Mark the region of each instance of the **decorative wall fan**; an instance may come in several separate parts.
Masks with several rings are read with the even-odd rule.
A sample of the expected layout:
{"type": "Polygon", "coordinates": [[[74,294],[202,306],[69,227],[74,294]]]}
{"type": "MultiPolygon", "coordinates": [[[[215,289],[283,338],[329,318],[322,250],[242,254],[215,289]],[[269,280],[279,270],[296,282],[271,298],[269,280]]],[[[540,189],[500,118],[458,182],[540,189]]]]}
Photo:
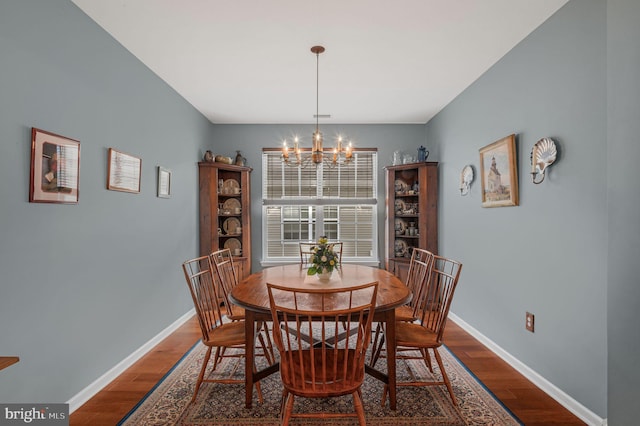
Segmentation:
{"type": "Polygon", "coordinates": [[[532,173],[532,180],[534,184],[539,184],[544,181],[546,169],[554,163],[557,157],[557,149],[554,141],[550,138],[543,138],[534,144],[531,154],[532,173]],[[541,175],[541,179],[536,181],[537,175],[541,175]]]}

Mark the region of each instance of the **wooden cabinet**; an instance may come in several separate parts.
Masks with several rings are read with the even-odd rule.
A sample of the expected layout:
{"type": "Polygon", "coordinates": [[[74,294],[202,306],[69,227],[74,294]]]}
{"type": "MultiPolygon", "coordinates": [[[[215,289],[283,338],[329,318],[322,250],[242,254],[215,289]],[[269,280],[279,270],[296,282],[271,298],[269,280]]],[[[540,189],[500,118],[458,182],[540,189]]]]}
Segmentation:
{"type": "Polygon", "coordinates": [[[252,168],[212,162],[199,162],[199,223],[200,255],[206,255],[222,248],[230,248],[233,258],[238,278],[242,279],[251,273],[251,220],[250,197],[250,174],[252,168]]]}
{"type": "Polygon", "coordinates": [[[407,276],[412,248],[416,247],[428,250],[437,255],[438,250],[437,217],[438,182],[437,173],[438,162],[427,162],[390,166],[386,167],[386,221],[385,225],[386,241],[386,251],[385,268],[405,282],[407,276]]]}

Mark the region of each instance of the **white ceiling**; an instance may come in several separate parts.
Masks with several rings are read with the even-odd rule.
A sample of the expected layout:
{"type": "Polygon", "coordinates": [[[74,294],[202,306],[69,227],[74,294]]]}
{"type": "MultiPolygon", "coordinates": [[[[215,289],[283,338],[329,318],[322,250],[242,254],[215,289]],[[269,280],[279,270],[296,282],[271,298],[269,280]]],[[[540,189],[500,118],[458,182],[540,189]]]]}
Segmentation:
{"type": "Polygon", "coordinates": [[[569,0],[328,0],[312,2],[301,0],[71,0],[213,123],[313,123],[316,110],[316,58],[309,48],[321,44],[327,49],[319,58],[319,113],[332,115],[320,123],[425,123],[531,32],[569,0]]]}

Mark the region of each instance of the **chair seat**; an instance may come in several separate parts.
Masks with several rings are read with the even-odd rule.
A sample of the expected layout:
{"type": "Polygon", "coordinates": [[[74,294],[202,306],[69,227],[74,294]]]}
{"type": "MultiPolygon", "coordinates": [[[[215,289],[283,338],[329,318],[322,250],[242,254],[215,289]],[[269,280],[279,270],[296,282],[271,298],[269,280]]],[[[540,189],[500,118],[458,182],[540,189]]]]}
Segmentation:
{"type": "Polygon", "coordinates": [[[418,318],[414,315],[412,307],[407,305],[403,305],[395,309],[395,317],[396,321],[405,321],[412,322],[416,320],[418,318]]]}
{"type": "Polygon", "coordinates": [[[233,304],[232,310],[231,308],[232,314],[227,313],[226,317],[230,320],[233,321],[244,320],[245,316],[245,312],[244,308],[234,305],[233,304]]]}
{"type": "Polygon", "coordinates": [[[236,322],[226,323],[218,326],[214,329],[210,331],[209,338],[207,341],[203,341],[203,343],[209,346],[222,346],[226,347],[233,346],[243,346],[245,342],[245,325],[244,321],[234,321],[236,322]]]}
{"type": "MultiPolygon", "coordinates": [[[[281,365],[283,384],[291,393],[298,396],[325,397],[339,396],[351,393],[359,388],[364,378],[364,364],[356,366],[356,370],[350,380],[345,380],[342,371],[346,365],[349,369],[354,366],[355,350],[350,350],[346,361],[344,351],[334,352],[327,348],[323,356],[323,349],[313,349],[314,364],[312,363],[311,350],[302,351],[302,360],[300,360],[298,351],[295,352],[291,364],[283,362],[281,365]],[[332,371],[338,371],[333,379],[332,371]],[[324,383],[321,379],[326,376],[324,383]]],[[[290,353],[286,352],[281,356],[285,359],[289,359],[290,353]]]]}
{"type": "Polygon", "coordinates": [[[442,344],[438,340],[437,334],[428,330],[421,325],[409,322],[396,322],[395,332],[396,336],[396,345],[399,347],[405,347],[428,348],[438,347],[442,344]]]}

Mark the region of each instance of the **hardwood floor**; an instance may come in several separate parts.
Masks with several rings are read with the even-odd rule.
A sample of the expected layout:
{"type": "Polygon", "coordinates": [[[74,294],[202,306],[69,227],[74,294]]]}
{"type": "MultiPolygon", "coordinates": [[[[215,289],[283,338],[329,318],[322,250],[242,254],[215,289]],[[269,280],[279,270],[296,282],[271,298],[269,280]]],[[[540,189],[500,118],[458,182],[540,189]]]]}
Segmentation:
{"type": "MultiPolygon", "coordinates": [[[[581,425],[585,424],[554,400],[539,389],[453,322],[449,320],[445,334],[445,343],[460,360],[527,426],[546,425],[581,425]]],[[[114,425],[126,415],[183,355],[189,349],[199,340],[201,335],[197,321],[194,317],[182,326],[76,411],[70,417],[70,425],[114,425]]]]}

